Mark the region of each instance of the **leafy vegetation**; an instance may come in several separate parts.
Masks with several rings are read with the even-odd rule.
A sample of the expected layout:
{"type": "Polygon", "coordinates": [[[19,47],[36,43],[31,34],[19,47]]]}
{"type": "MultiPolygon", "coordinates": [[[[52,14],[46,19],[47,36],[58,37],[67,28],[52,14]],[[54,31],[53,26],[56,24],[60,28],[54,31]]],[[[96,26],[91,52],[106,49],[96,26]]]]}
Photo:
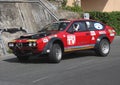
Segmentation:
{"type": "Polygon", "coordinates": [[[65,10],[67,10],[79,13],[83,11],[82,10],[81,7],[76,5],[77,6],[70,7],[72,6],[66,6],[62,8],[65,10]]]}
{"type": "Polygon", "coordinates": [[[120,35],[120,12],[99,12],[95,11],[93,12],[89,12],[91,17],[89,18],[100,21],[113,27],[113,29],[114,27],[117,33],[117,35],[120,35]]]}
{"type": "Polygon", "coordinates": [[[63,0],[62,5],[62,7],[65,7],[67,3],[67,0],[63,0]]]}

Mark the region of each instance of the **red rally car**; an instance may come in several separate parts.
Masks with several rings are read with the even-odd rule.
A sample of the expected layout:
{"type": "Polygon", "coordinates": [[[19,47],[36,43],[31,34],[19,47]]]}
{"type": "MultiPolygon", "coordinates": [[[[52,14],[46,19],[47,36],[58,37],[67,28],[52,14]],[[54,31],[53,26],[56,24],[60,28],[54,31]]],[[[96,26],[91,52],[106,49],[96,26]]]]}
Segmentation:
{"type": "Polygon", "coordinates": [[[111,27],[100,22],[93,20],[86,20],[83,19],[79,20],[64,20],[55,22],[46,26],[37,33],[32,34],[28,34],[21,36],[19,36],[21,37],[10,42],[8,42],[8,47],[10,48],[20,61],[24,61],[29,59],[29,56],[34,55],[44,54],[48,54],[48,56],[47,56],[51,62],[57,63],[61,61],[63,53],[89,49],[93,49],[99,57],[100,56],[106,56],[109,54],[110,50],[110,45],[114,38],[116,33],[114,29],[111,27]]]}

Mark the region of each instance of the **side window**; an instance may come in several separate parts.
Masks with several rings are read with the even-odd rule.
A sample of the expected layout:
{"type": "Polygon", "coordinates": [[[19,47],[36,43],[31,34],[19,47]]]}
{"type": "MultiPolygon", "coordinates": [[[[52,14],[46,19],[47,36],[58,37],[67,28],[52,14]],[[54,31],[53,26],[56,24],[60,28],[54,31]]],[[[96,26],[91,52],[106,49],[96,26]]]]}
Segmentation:
{"type": "Polygon", "coordinates": [[[98,30],[103,30],[104,29],[104,25],[98,22],[90,21],[86,21],[87,28],[91,31],[98,30]]]}
{"type": "Polygon", "coordinates": [[[86,22],[86,23],[88,30],[92,31],[95,30],[94,25],[93,27],[93,22],[87,21],[86,22]]]}
{"type": "Polygon", "coordinates": [[[80,31],[86,31],[86,26],[85,22],[80,22],[80,31]]]}
{"type": "Polygon", "coordinates": [[[71,28],[67,30],[70,32],[75,31],[86,31],[87,30],[86,27],[86,23],[82,21],[81,22],[77,22],[73,23],[71,27],[69,27],[71,28]]]}

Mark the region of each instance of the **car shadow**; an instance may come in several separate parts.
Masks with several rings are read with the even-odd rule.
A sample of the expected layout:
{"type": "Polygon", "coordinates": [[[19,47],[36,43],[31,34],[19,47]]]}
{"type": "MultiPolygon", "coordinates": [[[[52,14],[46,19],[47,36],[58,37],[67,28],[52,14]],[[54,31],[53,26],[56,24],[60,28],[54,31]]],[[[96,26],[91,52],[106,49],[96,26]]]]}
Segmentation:
{"type": "MultiPolygon", "coordinates": [[[[34,56],[30,57],[31,58],[27,61],[23,62],[21,62],[16,58],[6,59],[2,61],[4,61],[12,63],[16,63],[29,64],[46,64],[51,63],[52,65],[51,61],[50,63],[46,55],[46,58],[45,56],[35,57],[37,56],[33,57],[34,56]]],[[[95,52],[90,50],[86,50],[88,51],[79,51],[77,52],[64,54],[62,60],[65,61],[63,60],[75,59],[73,58],[77,59],[75,58],[87,57],[96,56],[95,52]]]]}
{"type": "Polygon", "coordinates": [[[87,51],[79,51],[72,53],[65,54],[63,57],[63,60],[66,60],[76,58],[84,57],[97,56],[94,51],[90,50],[85,50],[87,51]]]}
{"type": "Polygon", "coordinates": [[[9,59],[2,60],[10,63],[15,63],[28,64],[42,64],[42,63],[44,64],[47,63],[45,64],[49,63],[47,57],[30,57],[30,59],[26,61],[21,62],[16,58],[18,57],[9,59]]]}

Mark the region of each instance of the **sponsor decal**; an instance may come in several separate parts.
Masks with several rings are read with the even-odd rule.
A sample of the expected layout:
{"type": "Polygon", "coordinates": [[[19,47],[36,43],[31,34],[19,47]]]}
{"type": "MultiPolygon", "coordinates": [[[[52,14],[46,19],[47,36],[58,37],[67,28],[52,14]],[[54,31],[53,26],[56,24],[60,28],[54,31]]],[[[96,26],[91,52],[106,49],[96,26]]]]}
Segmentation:
{"type": "Polygon", "coordinates": [[[111,36],[115,36],[115,34],[113,33],[111,34],[109,35],[111,36]]]}
{"type": "Polygon", "coordinates": [[[108,30],[110,34],[110,36],[115,36],[115,32],[114,34],[115,30],[108,30]]]}
{"type": "Polygon", "coordinates": [[[67,44],[70,45],[74,45],[76,43],[76,39],[75,35],[67,35],[67,44]]]}
{"type": "Polygon", "coordinates": [[[57,35],[54,35],[54,37],[57,37],[57,35]]]}
{"type": "Polygon", "coordinates": [[[96,35],[95,31],[90,31],[91,36],[92,36],[91,40],[95,40],[95,37],[94,36],[96,35]]]}
{"type": "Polygon", "coordinates": [[[94,27],[99,30],[103,29],[103,25],[99,23],[94,23],[94,27]]]}
{"type": "Polygon", "coordinates": [[[96,35],[95,31],[90,31],[91,36],[95,36],[96,35]]]}
{"type": "Polygon", "coordinates": [[[92,36],[92,40],[95,40],[95,38],[96,37],[92,36]]]}
{"type": "Polygon", "coordinates": [[[74,51],[81,50],[94,48],[95,44],[91,44],[89,45],[77,46],[72,46],[65,48],[65,52],[74,51]]]}
{"type": "Polygon", "coordinates": [[[104,31],[99,31],[99,34],[106,34],[106,32],[104,31]]]}
{"type": "Polygon", "coordinates": [[[46,38],[41,39],[43,40],[43,43],[47,43],[48,41],[48,39],[46,38]]]}

